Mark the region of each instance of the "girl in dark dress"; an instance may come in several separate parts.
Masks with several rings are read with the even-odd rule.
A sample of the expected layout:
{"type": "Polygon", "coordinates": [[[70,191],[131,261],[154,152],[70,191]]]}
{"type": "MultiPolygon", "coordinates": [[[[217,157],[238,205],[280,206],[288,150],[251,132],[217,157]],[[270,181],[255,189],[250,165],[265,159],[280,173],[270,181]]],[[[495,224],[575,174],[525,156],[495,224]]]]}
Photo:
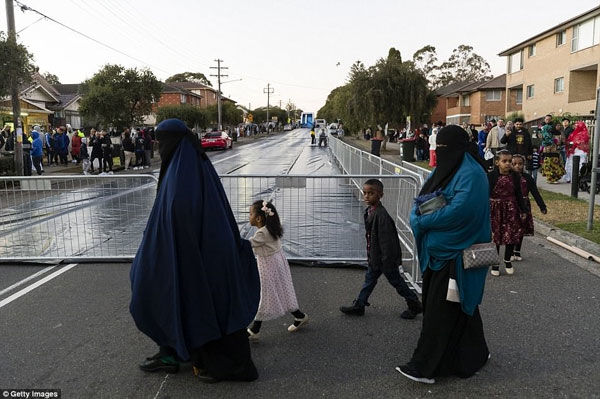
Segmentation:
{"type": "MultiPolygon", "coordinates": [[[[547,214],[547,208],[537,188],[536,184],[531,175],[523,172],[525,160],[524,156],[517,154],[512,156],[512,169],[521,175],[521,189],[526,208],[526,213],[527,215],[523,224],[523,234],[529,236],[534,235],[534,226],[531,208],[531,203],[529,197],[529,193],[532,194],[540,210],[543,214],[547,214]]],[[[521,253],[521,247],[523,239],[523,236],[521,236],[519,243],[515,244],[514,253],[511,260],[516,261],[522,260],[521,253]]]]}
{"type": "MultiPolygon", "coordinates": [[[[526,217],[526,211],[521,188],[521,176],[512,170],[512,156],[507,150],[502,150],[497,153],[495,164],[496,168],[488,176],[489,181],[492,240],[496,245],[499,252],[500,245],[505,245],[504,262],[507,274],[513,274],[514,270],[511,261],[515,244],[518,245],[523,235],[523,223],[526,217]]],[[[493,266],[491,272],[492,276],[500,276],[499,266],[493,266]]]]}

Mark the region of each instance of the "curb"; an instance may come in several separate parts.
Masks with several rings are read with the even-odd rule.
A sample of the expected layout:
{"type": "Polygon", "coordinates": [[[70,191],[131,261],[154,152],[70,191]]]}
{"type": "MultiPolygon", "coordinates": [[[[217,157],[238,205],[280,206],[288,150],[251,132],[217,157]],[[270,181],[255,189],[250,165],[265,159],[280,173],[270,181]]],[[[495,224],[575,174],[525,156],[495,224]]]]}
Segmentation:
{"type": "Polygon", "coordinates": [[[600,254],[600,245],[584,238],[541,221],[534,218],[534,226],[537,234],[541,234],[545,237],[551,237],[572,246],[583,250],[597,256],[600,254]]]}

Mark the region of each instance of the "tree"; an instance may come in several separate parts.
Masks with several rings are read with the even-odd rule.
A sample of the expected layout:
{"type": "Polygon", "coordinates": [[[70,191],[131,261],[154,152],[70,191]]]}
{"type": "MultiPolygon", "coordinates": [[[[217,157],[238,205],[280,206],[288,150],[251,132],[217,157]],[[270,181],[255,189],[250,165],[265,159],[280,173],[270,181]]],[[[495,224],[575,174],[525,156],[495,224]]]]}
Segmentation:
{"type": "Polygon", "coordinates": [[[439,67],[439,74],[435,87],[441,87],[456,82],[483,81],[491,79],[490,66],[484,58],[473,52],[473,47],[466,45],[459,45],[453,52],[447,61],[443,62],[439,67]]]}
{"type": "Polygon", "coordinates": [[[418,50],[414,53],[412,58],[415,68],[423,73],[430,83],[430,86],[433,87],[433,83],[438,79],[436,75],[438,70],[437,62],[438,60],[435,46],[427,45],[422,48],[418,50]]]}
{"type": "Polygon", "coordinates": [[[156,114],[157,122],[158,123],[166,119],[175,118],[180,119],[185,122],[187,126],[194,128],[207,128],[207,119],[206,112],[198,107],[190,104],[183,104],[181,105],[171,105],[159,107],[156,114]]]}
{"type": "Polygon", "coordinates": [[[106,65],[90,79],[84,82],[82,86],[83,95],[80,106],[80,111],[84,117],[96,118],[104,127],[113,126],[119,129],[143,123],[144,117],[152,112],[152,104],[159,100],[162,90],[162,84],[150,70],[125,69],[122,65],[106,65]]]}
{"type": "MultiPolygon", "coordinates": [[[[275,116],[278,122],[287,123],[287,110],[283,109],[276,106],[270,106],[269,109],[269,118],[271,122],[275,116]]],[[[253,119],[254,123],[260,123],[267,122],[267,107],[259,107],[252,111],[253,119]]]]}
{"type": "Polygon", "coordinates": [[[194,82],[203,84],[212,87],[212,84],[203,73],[197,72],[184,72],[173,75],[166,79],[165,83],[178,82],[194,82]]]}
{"type": "Polygon", "coordinates": [[[61,84],[57,75],[52,74],[49,72],[47,72],[42,75],[47,82],[52,85],[61,84]]]}
{"type": "Polygon", "coordinates": [[[0,98],[10,95],[11,81],[11,77],[13,73],[17,80],[17,84],[20,85],[31,81],[32,75],[37,68],[33,65],[33,58],[24,45],[18,43],[15,45],[12,41],[8,40],[4,32],[0,32],[0,98]]]}
{"type": "MultiPolygon", "coordinates": [[[[243,111],[235,106],[236,105],[228,101],[224,101],[222,104],[222,124],[227,125],[236,125],[243,122],[243,111]]],[[[218,110],[217,103],[208,107],[203,110],[206,116],[208,123],[212,125],[218,125],[218,110]]]]}

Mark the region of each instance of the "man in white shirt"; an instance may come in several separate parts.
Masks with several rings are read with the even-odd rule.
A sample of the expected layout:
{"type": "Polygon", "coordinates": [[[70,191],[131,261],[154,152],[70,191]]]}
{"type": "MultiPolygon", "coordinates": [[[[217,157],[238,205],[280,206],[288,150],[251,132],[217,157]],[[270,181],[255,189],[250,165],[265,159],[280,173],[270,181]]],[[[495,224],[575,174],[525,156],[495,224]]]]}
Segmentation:
{"type": "Polygon", "coordinates": [[[495,155],[497,151],[505,147],[506,145],[501,143],[501,140],[504,136],[506,132],[504,119],[499,119],[496,126],[493,127],[487,137],[485,150],[491,150],[494,155],[495,155]]]}

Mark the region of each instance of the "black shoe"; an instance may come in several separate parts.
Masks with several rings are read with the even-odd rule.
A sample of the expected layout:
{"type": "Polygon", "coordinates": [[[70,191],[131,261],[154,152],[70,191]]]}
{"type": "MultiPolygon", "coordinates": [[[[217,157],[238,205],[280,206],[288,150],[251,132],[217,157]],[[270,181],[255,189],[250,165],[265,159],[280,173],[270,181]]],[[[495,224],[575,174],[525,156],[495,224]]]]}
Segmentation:
{"type": "Polygon", "coordinates": [[[405,366],[396,367],[395,369],[400,373],[406,377],[414,381],[429,384],[434,384],[436,379],[423,377],[418,371],[413,369],[407,365],[403,365],[405,366]]]}
{"type": "Polygon", "coordinates": [[[340,311],[344,313],[349,315],[360,316],[364,315],[365,311],[365,306],[361,304],[359,304],[357,300],[354,300],[351,306],[344,306],[340,307],[340,311]]]}
{"type": "Polygon", "coordinates": [[[139,366],[140,369],[146,372],[159,372],[157,371],[165,372],[171,374],[177,373],[179,370],[179,363],[166,361],[159,357],[155,357],[156,355],[152,357],[154,358],[149,358],[141,364],[139,366]]]}
{"type": "Polygon", "coordinates": [[[421,302],[417,300],[415,301],[408,302],[408,309],[403,312],[400,316],[401,318],[406,319],[412,319],[416,318],[417,315],[423,312],[423,308],[421,302]]]}

